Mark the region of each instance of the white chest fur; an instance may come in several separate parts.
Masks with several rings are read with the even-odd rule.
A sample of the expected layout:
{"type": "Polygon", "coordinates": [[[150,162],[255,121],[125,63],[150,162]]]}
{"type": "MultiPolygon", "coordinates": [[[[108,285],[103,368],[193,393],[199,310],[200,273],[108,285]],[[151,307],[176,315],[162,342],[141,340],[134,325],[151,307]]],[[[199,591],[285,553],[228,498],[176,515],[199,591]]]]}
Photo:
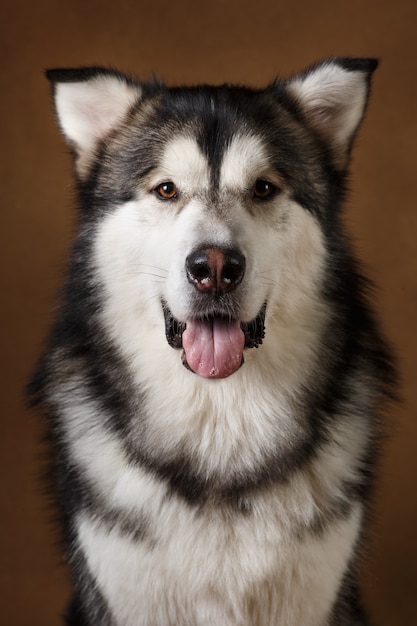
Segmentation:
{"type": "Polygon", "coordinates": [[[71,403],[64,411],[64,423],[73,458],[108,510],[130,521],[125,527],[101,520],[100,513],[79,512],[77,519],[78,538],[91,572],[110,608],[118,626],[325,626],[358,535],[362,513],[360,505],[353,505],[349,513],[327,521],[325,532],[313,532],[314,522],[332,503],[343,498],[343,484],[356,476],[358,458],[367,438],[360,420],[351,415],[334,425],[333,438],[305,467],[294,472],[289,481],[267,487],[250,494],[241,509],[215,504],[192,505],[170,491],[168,485],[145,470],[129,463],[120,440],[103,426],[103,415],[93,401],[86,401],[80,384],[80,398],[73,394],[71,403]],[[139,527],[145,521],[146,531],[139,539],[134,533],[135,519],[139,527]]]}
{"type": "Polygon", "coordinates": [[[151,536],[141,542],[115,528],[110,529],[89,517],[81,514],[78,520],[79,539],[96,582],[110,606],[117,624],[121,626],[275,626],[323,626],[334,601],[357,535],[361,514],[359,507],[354,509],[349,518],[336,523],[322,536],[306,535],[299,537],[288,524],[288,515],[282,519],[278,491],[260,497],[250,514],[230,517],[217,511],[200,512],[173,498],[167,499],[160,486],[149,508],[143,503],[150,522],[151,536]]]}

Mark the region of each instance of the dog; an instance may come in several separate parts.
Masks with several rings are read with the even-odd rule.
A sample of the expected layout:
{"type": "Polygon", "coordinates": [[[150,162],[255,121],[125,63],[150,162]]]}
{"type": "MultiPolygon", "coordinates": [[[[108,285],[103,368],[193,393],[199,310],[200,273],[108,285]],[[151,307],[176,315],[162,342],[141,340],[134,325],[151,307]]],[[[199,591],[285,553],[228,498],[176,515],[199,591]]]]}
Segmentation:
{"type": "Polygon", "coordinates": [[[385,402],[393,395],[395,372],[390,351],[369,304],[368,284],[353,253],[341,219],[351,147],[366,109],[376,59],[331,58],[261,89],[234,85],[174,87],[134,80],[115,70],[98,67],[48,71],[58,122],[73,154],[79,212],[77,230],[55,324],[28,390],[34,404],[44,408],[53,445],[52,465],[74,591],[65,619],[70,626],[363,626],[369,623],[359,594],[358,575],[385,402]]]}

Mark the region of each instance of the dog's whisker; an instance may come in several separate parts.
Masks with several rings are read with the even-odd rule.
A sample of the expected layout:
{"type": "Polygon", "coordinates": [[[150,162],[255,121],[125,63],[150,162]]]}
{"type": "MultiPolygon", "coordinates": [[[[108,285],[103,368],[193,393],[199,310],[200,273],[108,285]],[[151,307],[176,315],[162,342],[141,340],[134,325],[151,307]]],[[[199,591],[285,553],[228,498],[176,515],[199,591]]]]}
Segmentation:
{"type": "Polygon", "coordinates": [[[146,304],[151,303],[155,301],[159,304],[160,300],[159,295],[155,294],[153,294],[144,300],[144,301],[146,304]]]}
{"type": "Polygon", "coordinates": [[[152,277],[161,279],[161,282],[165,282],[166,281],[166,277],[155,273],[149,272],[139,272],[138,275],[143,275],[150,276],[152,277]]]}
{"type": "Polygon", "coordinates": [[[151,272],[139,271],[133,271],[126,273],[126,276],[148,276],[161,279],[157,282],[166,282],[166,276],[151,272]]]}
{"type": "Polygon", "coordinates": [[[141,263],[140,266],[141,267],[146,267],[168,274],[168,270],[165,269],[161,267],[149,264],[145,264],[141,263]]]}
{"type": "Polygon", "coordinates": [[[261,274],[259,274],[259,279],[261,284],[268,285],[278,285],[281,283],[271,277],[265,276],[261,276],[261,274]]]}
{"type": "Polygon", "coordinates": [[[266,274],[272,272],[276,273],[277,271],[276,269],[272,268],[273,269],[265,270],[258,272],[258,275],[261,275],[266,274]]]}

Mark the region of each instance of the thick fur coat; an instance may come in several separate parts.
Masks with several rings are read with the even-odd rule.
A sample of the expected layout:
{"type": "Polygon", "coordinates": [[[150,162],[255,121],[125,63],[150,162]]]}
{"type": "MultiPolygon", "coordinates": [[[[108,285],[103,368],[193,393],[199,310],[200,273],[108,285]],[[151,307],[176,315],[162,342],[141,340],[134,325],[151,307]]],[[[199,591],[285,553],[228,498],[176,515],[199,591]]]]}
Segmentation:
{"type": "Polygon", "coordinates": [[[56,322],[30,390],[34,402],[44,406],[54,447],[53,471],[63,517],[68,559],[74,582],[74,597],[65,619],[70,626],[358,626],[367,624],[357,590],[357,568],[379,434],[381,402],[390,395],[394,376],[389,355],[368,303],[366,284],[352,255],[340,218],[350,151],[366,107],[375,60],[336,58],[261,90],[235,86],[169,88],[155,83],[140,83],[112,70],[93,68],[49,71],[59,124],[73,151],[79,204],[79,224],[56,322]]]}

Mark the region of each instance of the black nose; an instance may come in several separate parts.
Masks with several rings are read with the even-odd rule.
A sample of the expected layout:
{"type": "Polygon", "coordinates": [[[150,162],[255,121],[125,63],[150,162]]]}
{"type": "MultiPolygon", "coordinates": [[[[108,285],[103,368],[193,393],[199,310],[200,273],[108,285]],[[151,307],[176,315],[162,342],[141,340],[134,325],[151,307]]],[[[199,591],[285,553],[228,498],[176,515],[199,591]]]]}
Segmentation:
{"type": "Polygon", "coordinates": [[[221,295],[233,291],[242,281],[245,271],[245,257],[237,250],[229,248],[225,249],[214,247],[205,247],[198,249],[189,255],[186,260],[186,269],[188,281],[192,284],[201,292],[213,295],[221,295]]]}

